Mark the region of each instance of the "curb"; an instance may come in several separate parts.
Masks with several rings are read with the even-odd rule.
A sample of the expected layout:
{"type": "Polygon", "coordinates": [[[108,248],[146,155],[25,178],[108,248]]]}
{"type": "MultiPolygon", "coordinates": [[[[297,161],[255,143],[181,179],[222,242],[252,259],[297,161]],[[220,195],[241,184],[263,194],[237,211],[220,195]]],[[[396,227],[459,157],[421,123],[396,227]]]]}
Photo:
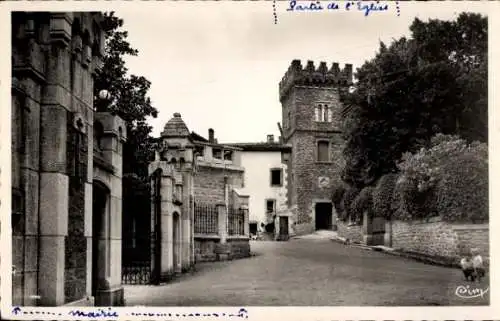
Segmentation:
{"type": "Polygon", "coordinates": [[[383,246],[371,246],[360,244],[353,243],[349,244],[345,244],[345,239],[340,237],[336,238],[332,238],[331,241],[339,243],[347,246],[359,248],[373,251],[382,252],[390,255],[407,258],[427,264],[441,266],[451,268],[456,268],[460,269],[460,265],[456,262],[449,262],[442,260],[438,258],[429,257],[413,253],[406,252],[392,248],[387,247],[383,246]]]}

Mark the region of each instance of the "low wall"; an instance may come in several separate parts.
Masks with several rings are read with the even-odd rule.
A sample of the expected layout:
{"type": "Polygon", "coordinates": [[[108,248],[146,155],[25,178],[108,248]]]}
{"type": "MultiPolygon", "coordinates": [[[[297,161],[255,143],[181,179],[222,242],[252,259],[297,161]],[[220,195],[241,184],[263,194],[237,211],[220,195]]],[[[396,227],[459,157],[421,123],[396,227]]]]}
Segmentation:
{"type": "Polygon", "coordinates": [[[350,242],[358,243],[362,243],[363,241],[363,229],[362,225],[351,225],[347,222],[342,222],[344,221],[337,220],[337,231],[338,235],[342,237],[350,240],[350,242]]]}
{"type": "MultiPolygon", "coordinates": [[[[220,238],[217,236],[195,235],[194,249],[195,257],[195,262],[210,262],[217,261],[218,257],[216,251],[217,244],[220,244],[220,238]]],[[[250,256],[250,245],[248,237],[228,237],[227,242],[229,249],[229,258],[234,259],[242,258],[250,256]]]]}
{"type": "Polygon", "coordinates": [[[230,244],[230,258],[233,259],[245,258],[250,256],[250,246],[249,239],[244,237],[242,238],[228,238],[227,242],[230,244]]]}
{"type": "Polygon", "coordinates": [[[312,223],[300,223],[302,224],[297,224],[293,225],[294,235],[297,236],[309,234],[314,232],[314,227],[312,223]]]}
{"type": "Polygon", "coordinates": [[[489,224],[453,224],[441,221],[439,217],[423,221],[413,221],[409,222],[397,221],[392,221],[392,247],[400,250],[417,253],[429,256],[442,257],[453,260],[458,260],[462,255],[464,249],[478,248],[485,261],[489,261],[489,224]]]}
{"type": "Polygon", "coordinates": [[[194,240],[194,244],[195,262],[205,262],[216,261],[217,257],[215,253],[215,249],[216,245],[220,242],[220,238],[218,236],[214,237],[204,236],[195,236],[194,240]]]}

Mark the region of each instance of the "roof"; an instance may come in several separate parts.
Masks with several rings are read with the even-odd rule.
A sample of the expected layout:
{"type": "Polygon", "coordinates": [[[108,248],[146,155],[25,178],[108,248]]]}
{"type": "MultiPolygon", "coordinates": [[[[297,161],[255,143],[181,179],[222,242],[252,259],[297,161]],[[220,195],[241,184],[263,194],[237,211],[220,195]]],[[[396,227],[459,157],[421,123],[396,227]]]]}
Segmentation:
{"type": "Polygon", "coordinates": [[[193,141],[204,142],[208,142],[208,140],[202,136],[193,131],[192,131],[190,135],[190,137],[193,141]]]}
{"type": "Polygon", "coordinates": [[[161,133],[161,137],[189,137],[190,133],[186,125],[182,119],[180,113],[174,113],[172,118],[166,123],[163,132],[161,133]]]}
{"type": "Polygon", "coordinates": [[[242,149],[244,151],[291,151],[291,145],[288,145],[276,142],[277,143],[259,142],[255,142],[253,143],[237,143],[225,144],[223,145],[238,147],[242,149]]]}

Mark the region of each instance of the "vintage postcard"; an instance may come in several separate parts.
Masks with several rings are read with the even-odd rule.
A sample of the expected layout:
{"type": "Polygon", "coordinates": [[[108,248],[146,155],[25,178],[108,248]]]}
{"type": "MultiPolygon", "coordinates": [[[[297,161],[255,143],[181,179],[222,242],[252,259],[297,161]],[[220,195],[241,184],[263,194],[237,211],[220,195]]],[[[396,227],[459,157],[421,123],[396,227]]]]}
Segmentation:
{"type": "Polygon", "coordinates": [[[2,49],[0,110],[1,308],[1,319],[18,320],[241,320],[317,320],[500,319],[496,271],[498,247],[495,219],[498,140],[494,92],[498,63],[499,3],[488,1],[405,2],[401,1],[8,1],[0,4],[2,49]]]}

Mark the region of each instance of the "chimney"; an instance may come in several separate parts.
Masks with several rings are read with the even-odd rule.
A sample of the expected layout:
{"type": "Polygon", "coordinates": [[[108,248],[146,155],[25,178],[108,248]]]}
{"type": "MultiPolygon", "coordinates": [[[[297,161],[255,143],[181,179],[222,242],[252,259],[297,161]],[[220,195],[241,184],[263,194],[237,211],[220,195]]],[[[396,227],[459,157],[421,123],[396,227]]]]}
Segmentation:
{"type": "Polygon", "coordinates": [[[274,143],[274,135],[270,134],[272,135],[267,135],[267,143],[274,143]]]}
{"type": "Polygon", "coordinates": [[[209,141],[210,143],[214,143],[215,139],[214,138],[214,130],[211,128],[210,127],[208,131],[209,135],[209,141]]]}

